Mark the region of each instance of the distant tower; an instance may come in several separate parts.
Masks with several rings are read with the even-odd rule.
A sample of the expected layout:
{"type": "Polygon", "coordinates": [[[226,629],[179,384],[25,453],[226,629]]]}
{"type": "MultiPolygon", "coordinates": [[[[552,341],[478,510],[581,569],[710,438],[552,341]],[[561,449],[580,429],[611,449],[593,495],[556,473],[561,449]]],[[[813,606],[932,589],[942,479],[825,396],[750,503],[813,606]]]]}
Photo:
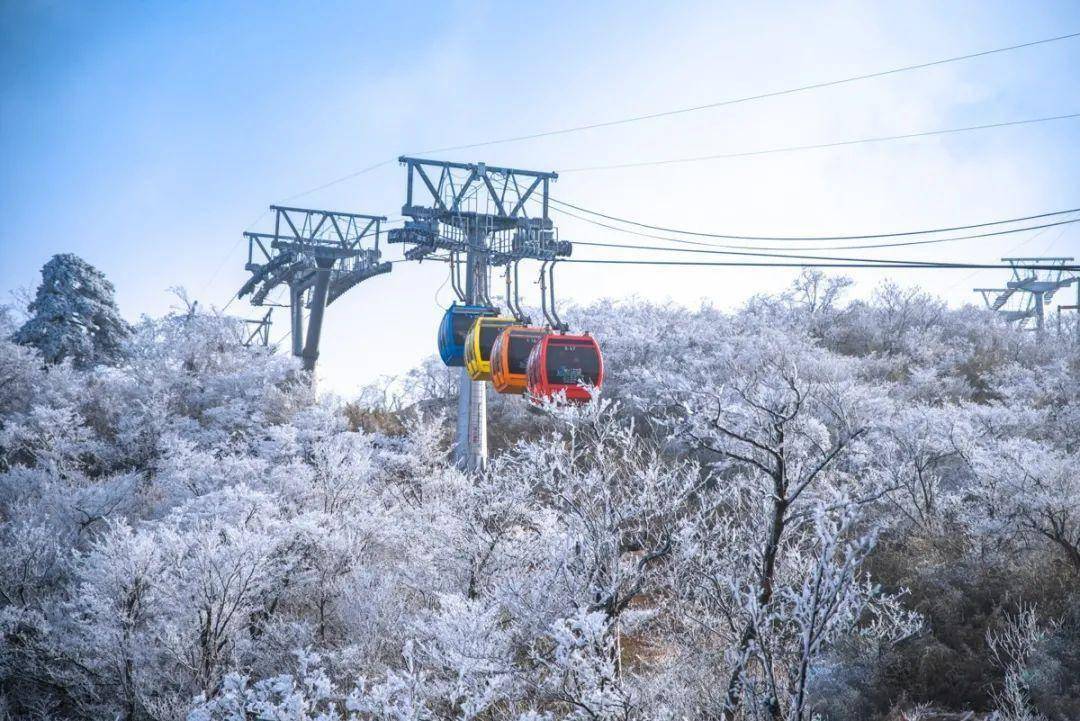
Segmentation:
{"type": "MultiPolygon", "coordinates": [[[[280,286],[288,287],[293,355],[302,359],[304,370],[313,371],[316,363],[325,308],[344,293],[366,279],[392,271],[392,264],[381,261],[379,238],[385,217],[324,210],[270,206],[275,215],[274,233],[244,232],[248,242],[248,259],[245,268],[253,274],[237,293],[237,298],[250,294],[253,306],[275,306],[266,300],[270,292],[280,286]],[[305,307],[309,312],[306,334],[304,319],[305,307]]],[[[269,327],[269,312],[258,324],[249,343],[257,339],[265,344],[269,327]]]]}
{"type": "Polygon", "coordinates": [[[1023,258],[1001,258],[1011,266],[1013,279],[1007,283],[1005,288],[979,288],[973,289],[981,294],[987,307],[1002,314],[1008,320],[1017,323],[1020,327],[1041,332],[1045,326],[1045,308],[1057,291],[1075,282],[1080,283],[1080,277],[1066,275],[1065,266],[1073,261],[1073,257],[1027,257],[1023,258]],[[1060,266],[1060,269],[1034,270],[1022,268],[1027,265],[1060,266]]]}
{"type": "Polygon", "coordinates": [[[245,334],[243,344],[245,346],[251,346],[257,344],[263,347],[269,347],[269,332],[271,324],[271,318],[274,307],[269,307],[266,312],[261,318],[244,320],[245,334]]]}

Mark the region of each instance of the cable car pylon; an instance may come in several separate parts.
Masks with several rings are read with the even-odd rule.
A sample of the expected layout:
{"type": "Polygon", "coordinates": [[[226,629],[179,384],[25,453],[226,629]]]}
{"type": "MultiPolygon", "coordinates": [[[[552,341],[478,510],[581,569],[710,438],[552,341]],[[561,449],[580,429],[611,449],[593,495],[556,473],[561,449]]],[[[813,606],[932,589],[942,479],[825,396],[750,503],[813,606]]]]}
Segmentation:
{"type": "MultiPolygon", "coordinates": [[[[266,297],[280,285],[288,286],[290,311],[292,355],[302,359],[304,370],[313,373],[317,359],[325,308],[344,293],[366,279],[392,271],[391,263],[381,261],[379,238],[385,217],[352,213],[287,207],[273,205],[275,220],[274,233],[244,232],[248,243],[247,270],[253,274],[236,293],[238,298],[251,294],[251,304],[255,306],[269,305],[266,297]],[[304,307],[309,310],[306,336],[304,332],[304,307]]],[[[263,322],[265,335],[269,327],[269,312],[263,322]]]]}
{"type": "MultiPolygon", "coordinates": [[[[489,297],[491,266],[505,266],[523,259],[549,260],[571,254],[571,243],[559,241],[548,212],[550,182],[557,179],[557,173],[423,159],[403,156],[398,159],[406,168],[406,200],[401,214],[409,218],[403,228],[390,231],[387,242],[409,244],[404,258],[418,261],[440,250],[451,253],[451,283],[463,304],[450,307],[439,330],[439,351],[447,365],[460,367],[457,430],[454,458],[458,466],[470,472],[484,469],[488,458],[486,384],[474,381],[465,365],[464,352],[467,331],[461,332],[467,322],[470,326],[479,318],[498,314],[489,297]],[[540,216],[531,218],[527,207],[530,200],[540,199],[540,216]],[[455,275],[464,255],[464,283],[455,275]]],[[[508,308],[516,318],[519,314],[509,303],[508,308]]],[[[487,345],[480,350],[490,353],[491,347],[487,345]]]]}
{"type": "Polygon", "coordinates": [[[987,308],[999,313],[1008,321],[1015,322],[1023,329],[1031,318],[1034,322],[1034,331],[1041,333],[1045,325],[1045,308],[1056,292],[1076,282],[1078,293],[1078,305],[1080,305],[1080,275],[1065,275],[1072,257],[1033,257],[1019,258],[1001,258],[1012,267],[1013,280],[1007,283],[1005,288],[975,288],[982,296],[987,308]],[[1040,271],[1028,270],[1021,276],[1020,270],[1024,269],[1026,263],[1046,266],[1049,270],[1040,271]],[[1015,298],[1021,298],[1016,308],[1008,308],[1009,301],[1015,298]]]}

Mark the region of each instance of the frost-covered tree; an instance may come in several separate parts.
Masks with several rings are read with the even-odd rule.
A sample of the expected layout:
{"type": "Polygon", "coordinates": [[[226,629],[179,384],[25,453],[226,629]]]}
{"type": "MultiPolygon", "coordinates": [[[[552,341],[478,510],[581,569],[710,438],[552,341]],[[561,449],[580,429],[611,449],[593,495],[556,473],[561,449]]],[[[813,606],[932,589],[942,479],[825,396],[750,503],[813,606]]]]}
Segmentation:
{"type": "Polygon", "coordinates": [[[746,335],[736,337],[716,381],[690,367],[676,390],[684,399],[680,433],[717,462],[716,486],[704,495],[703,509],[690,519],[683,537],[686,561],[679,587],[686,589],[687,615],[701,619],[689,638],[694,646],[719,650],[710,663],[715,680],[702,682],[718,691],[701,712],[727,719],[756,717],[799,719],[808,717],[807,684],[822,651],[870,615],[881,623],[880,640],[908,635],[918,623],[893,612],[894,600],[880,597],[861,579],[860,566],[872,547],[874,534],[860,524],[864,506],[878,501],[890,491],[872,460],[880,403],[851,379],[847,363],[804,345],[804,339],[753,326],[746,335]]]}
{"type": "Polygon", "coordinates": [[[583,406],[529,406],[516,397],[492,398],[493,454],[486,472],[466,476],[449,461],[451,373],[431,362],[349,404],[314,396],[291,358],[242,345],[237,321],[193,309],[139,322],[114,363],[43,363],[39,349],[0,340],[0,717],[47,719],[355,721],[457,719],[472,721],[644,721],[701,718],[867,721],[975,712],[1064,719],[1080,714],[1080,574],[1074,564],[1079,349],[1050,335],[1039,342],[974,309],[952,310],[892,286],[863,302],[840,303],[845,281],[806,274],[788,294],[758,297],[732,312],[629,300],[568,309],[567,317],[596,332],[608,370],[603,399],[583,406]],[[1038,603],[1038,623],[1020,613],[1038,603]]]}
{"type": "Polygon", "coordinates": [[[987,645],[995,662],[1006,672],[1001,688],[995,691],[994,697],[1000,711],[1002,721],[1045,721],[1045,717],[1033,709],[1029,696],[1027,666],[1036,652],[1039,645],[1045,642],[1056,624],[1053,620],[1041,624],[1035,606],[1020,608],[1017,613],[1006,615],[1000,629],[987,631],[987,645]]]}
{"type": "Polygon", "coordinates": [[[1047,445],[1030,441],[1015,440],[975,450],[973,460],[979,481],[973,493],[980,502],[983,521],[991,534],[1020,534],[1026,542],[1046,543],[1057,552],[1080,574],[1080,455],[1065,453],[1047,445]]]}
{"type": "Polygon", "coordinates": [[[74,254],[57,254],[42,267],[42,281],[28,309],[29,319],[12,337],[16,342],[37,348],[46,362],[55,363],[70,359],[77,367],[116,362],[122,354],[124,344],[132,329],[121,316],[115,302],[113,284],[98,270],[74,254]]]}

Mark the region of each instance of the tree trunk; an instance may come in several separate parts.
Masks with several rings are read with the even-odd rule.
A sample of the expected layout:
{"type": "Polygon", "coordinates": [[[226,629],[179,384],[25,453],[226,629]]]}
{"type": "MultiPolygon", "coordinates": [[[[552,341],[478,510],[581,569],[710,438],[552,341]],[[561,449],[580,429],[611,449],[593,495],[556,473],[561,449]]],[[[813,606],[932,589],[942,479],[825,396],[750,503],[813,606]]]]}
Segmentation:
{"type": "MultiPolygon", "coordinates": [[[[785,527],[788,504],[786,497],[782,475],[778,473],[774,479],[775,493],[770,527],[763,554],[758,596],[759,605],[763,607],[770,601],[773,593],[773,582],[776,560],[782,535],[785,527]]],[[[741,635],[739,643],[739,658],[731,673],[722,709],[721,719],[728,721],[734,718],[734,711],[739,701],[741,686],[741,677],[746,665],[748,648],[757,636],[753,622],[748,622],[741,635]]],[[[773,718],[779,718],[779,708],[775,701],[770,706],[770,713],[773,718]]]]}

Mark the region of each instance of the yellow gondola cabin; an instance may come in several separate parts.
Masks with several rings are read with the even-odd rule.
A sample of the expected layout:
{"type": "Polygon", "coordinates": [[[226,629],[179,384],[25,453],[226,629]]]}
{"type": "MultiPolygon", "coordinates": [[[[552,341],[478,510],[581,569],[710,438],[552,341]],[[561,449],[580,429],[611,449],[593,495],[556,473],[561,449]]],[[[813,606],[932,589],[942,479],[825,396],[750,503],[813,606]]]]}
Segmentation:
{"type": "Polygon", "coordinates": [[[476,381],[482,381],[491,380],[491,364],[490,359],[493,346],[497,338],[502,331],[516,322],[513,318],[503,317],[479,317],[473,324],[466,338],[465,345],[465,366],[470,378],[476,381]]]}

